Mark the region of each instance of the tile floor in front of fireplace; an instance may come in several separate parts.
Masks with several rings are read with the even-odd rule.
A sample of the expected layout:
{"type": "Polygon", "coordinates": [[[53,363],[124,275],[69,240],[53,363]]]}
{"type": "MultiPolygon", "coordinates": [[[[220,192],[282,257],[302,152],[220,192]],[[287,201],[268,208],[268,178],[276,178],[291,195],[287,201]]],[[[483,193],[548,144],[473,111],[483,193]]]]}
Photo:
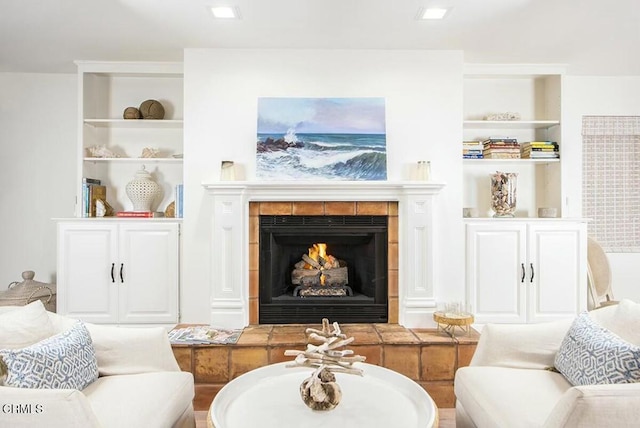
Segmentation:
{"type": "MultiPolygon", "coordinates": [[[[347,347],[356,354],[365,356],[368,363],[385,367],[403,374],[420,384],[431,396],[439,408],[452,408],[456,405],[453,391],[453,380],[457,368],[468,365],[475,350],[479,334],[472,330],[470,334],[451,337],[434,329],[409,329],[397,324],[343,324],[340,329],[349,337],[354,337],[354,342],[347,347]]],[[[196,394],[194,405],[196,411],[207,410],[216,394],[226,383],[242,374],[259,367],[293,359],[283,355],[286,349],[304,349],[308,340],[304,330],[309,327],[321,328],[320,325],[293,324],[289,325],[254,325],[246,327],[235,345],[174,345],[173,349],[181,369],[194,373],[196,394]]]]}

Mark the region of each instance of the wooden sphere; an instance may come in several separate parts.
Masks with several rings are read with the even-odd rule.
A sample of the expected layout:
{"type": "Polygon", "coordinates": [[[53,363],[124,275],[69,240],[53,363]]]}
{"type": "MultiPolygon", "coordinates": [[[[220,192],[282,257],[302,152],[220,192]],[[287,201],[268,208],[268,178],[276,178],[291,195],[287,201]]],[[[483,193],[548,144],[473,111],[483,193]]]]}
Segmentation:
{"type": "Polygon", "coordinates": [[[139,119],[141,118],[141,114],[138,108],[134,107],[126,107],[123,113],[123,118],[126,119],[139,119]]]}
{"type": "Polygon", "coordinates": [[[143,119],[154,119],[159,120],[164,118],[165,113],[164,108],[160,102],[156,100],[149,99],[145,101],[140,105],[139,109],[143,119]]]}

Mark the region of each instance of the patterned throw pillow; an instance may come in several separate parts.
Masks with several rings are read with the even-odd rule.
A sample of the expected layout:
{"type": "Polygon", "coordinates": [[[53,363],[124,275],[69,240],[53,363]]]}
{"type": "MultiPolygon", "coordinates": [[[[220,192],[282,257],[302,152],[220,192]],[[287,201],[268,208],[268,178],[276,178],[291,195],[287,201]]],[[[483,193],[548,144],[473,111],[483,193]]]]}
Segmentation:
{"type": "Polygon", "coordinates": [[[574,385],[612,384],[640,382],[640,347],[625,341],[615,334],[595,322],[585,311],[577,317],[567,333],[555,358],[555,367],[574,385]]]}
{"type": "Polygon", "coordinates": [[[7,374],[3,385],[24,388],[53,389],[74,389],[81,390],[97,379],[98,375],[97,361],[89,332],[83,322],[76,322],[69,330],[45,339],[26,348],[10,350],[0,350],[0,356],[7,368],[7,374]]]}

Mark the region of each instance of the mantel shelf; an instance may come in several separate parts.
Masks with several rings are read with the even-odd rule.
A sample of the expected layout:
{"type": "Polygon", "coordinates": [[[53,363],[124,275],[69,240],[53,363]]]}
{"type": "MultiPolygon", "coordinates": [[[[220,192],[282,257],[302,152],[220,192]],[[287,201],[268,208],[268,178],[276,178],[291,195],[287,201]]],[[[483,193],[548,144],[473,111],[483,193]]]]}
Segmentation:
{"type": "Polygon", "coordinates": [[[241,194],[253,201],[306,201],[329,200],[367,201],[396,200],[405,195],[436,195],[445,187],[445,183],[421,181],[328,181],[275,181],[271,182],[249,181],[225,181],[202,183],[203,187],[211,194],[241,194]]]}
{"type": "Polygon", "coordinates": [[[470,129],[474,128],[481,129],[487,129],[491,128],[498,129],[529,129],[548,128],[559,125],[561,121],[555,120],[534,120],[528,121],[524,120],[508,121],[475,120],[465,120],[463,123],[464,128],[470,129]]]}

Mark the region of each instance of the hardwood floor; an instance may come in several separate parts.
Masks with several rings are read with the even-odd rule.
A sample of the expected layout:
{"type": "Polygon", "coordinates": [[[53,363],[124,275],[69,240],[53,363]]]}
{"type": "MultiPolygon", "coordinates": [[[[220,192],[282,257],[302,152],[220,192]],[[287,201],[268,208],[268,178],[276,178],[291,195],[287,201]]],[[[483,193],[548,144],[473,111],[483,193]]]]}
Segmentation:
{"type": "MultiPolygon", "coordinates": [[[[444,408],[439,410],[439,428],[455,428],[455,409],[451,408],[444,408]]],[[[206,418],[207,414],[207,411],[196,411],[195,414],[196,424],[196,428],[207,428],[206,418]]],[[[290,428],[288,427],[281,427],[284,428],[290,428]]]]}

